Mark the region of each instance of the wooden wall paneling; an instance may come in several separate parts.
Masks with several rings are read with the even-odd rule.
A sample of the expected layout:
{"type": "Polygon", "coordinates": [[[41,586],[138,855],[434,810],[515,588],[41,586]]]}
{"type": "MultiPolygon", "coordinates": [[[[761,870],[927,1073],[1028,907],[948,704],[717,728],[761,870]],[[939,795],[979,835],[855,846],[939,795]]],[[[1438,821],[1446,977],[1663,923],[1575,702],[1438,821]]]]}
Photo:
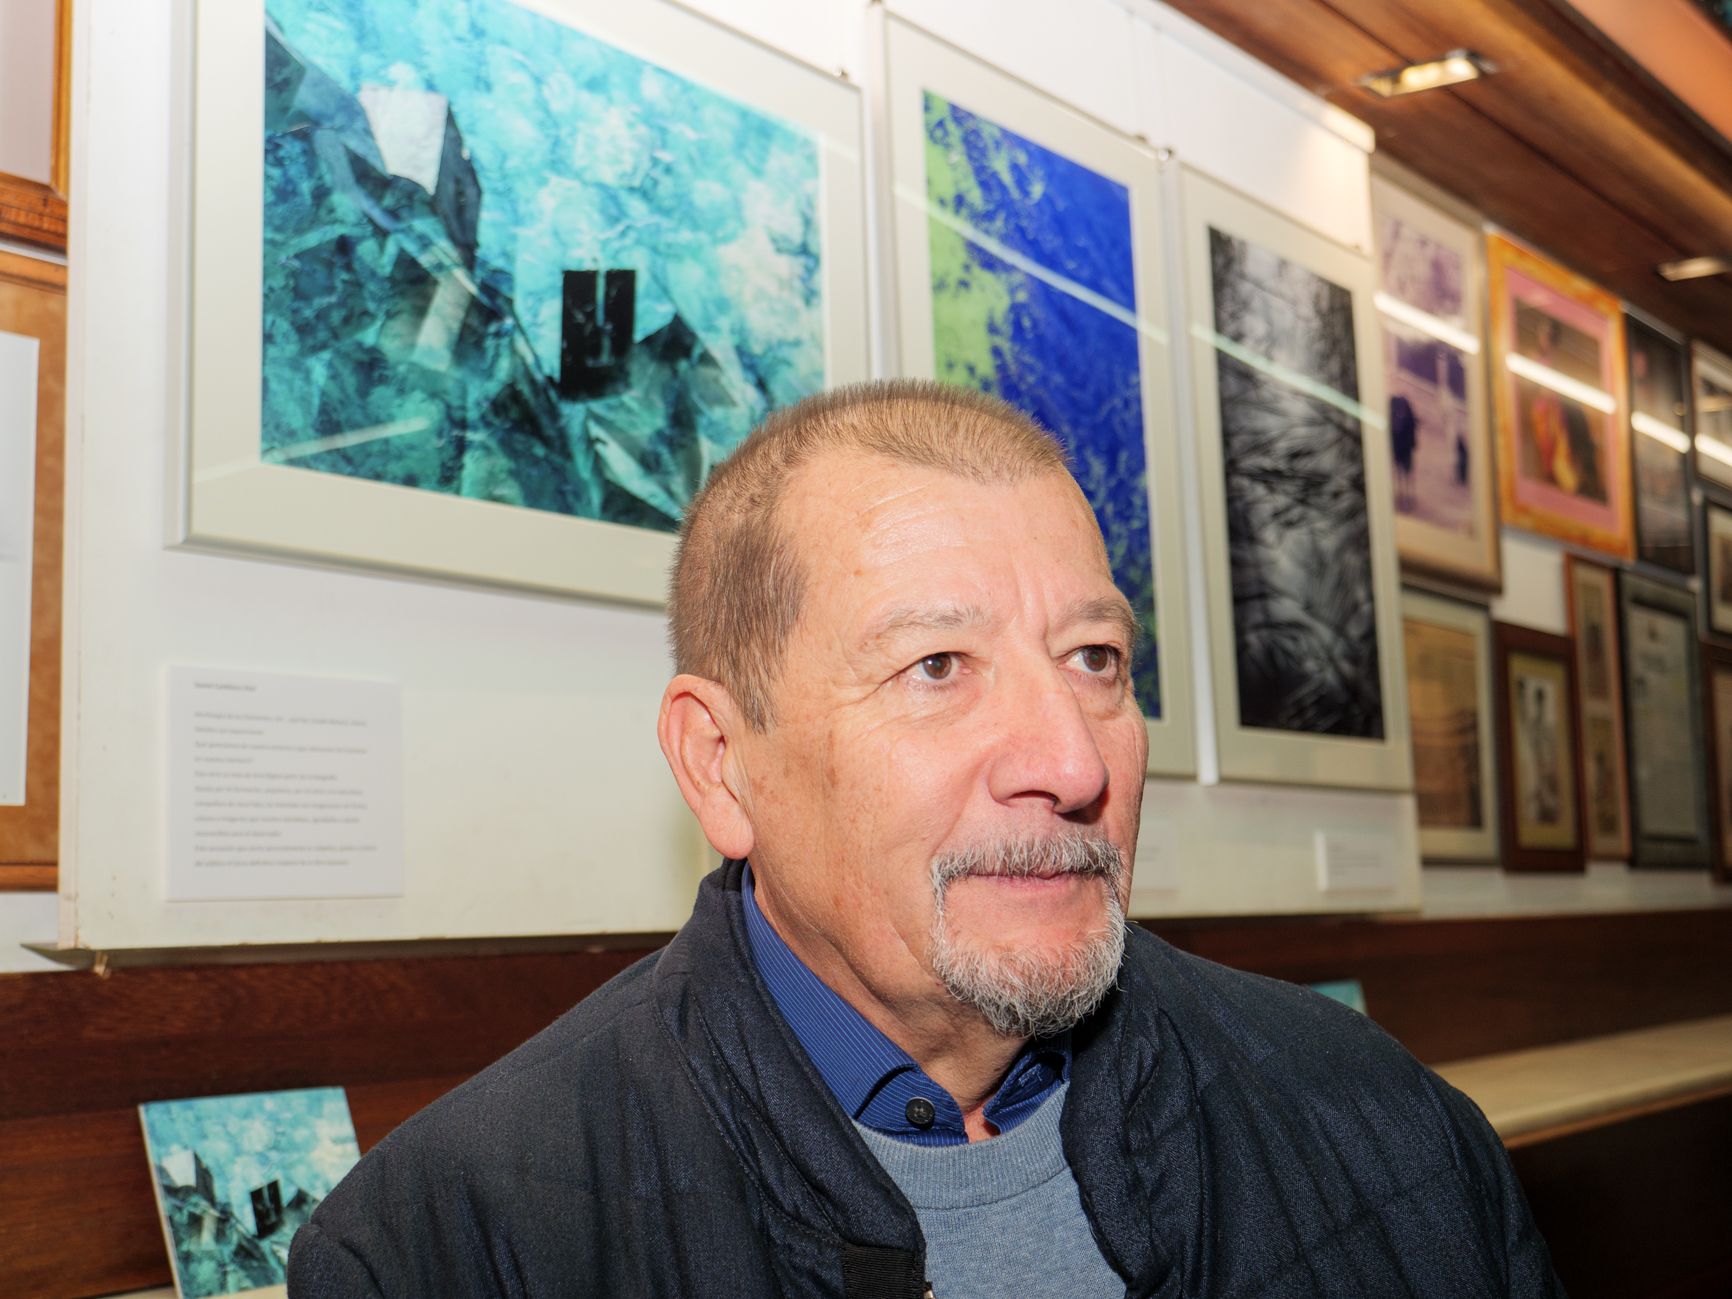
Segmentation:
{"type": "Polygon", "coordinates": [[[1178,946],[1217,962],[1297,982],[1356,979],[1363,985],[1369,1015],[1422,1060],[1431,1064],[1732,1012],[1732,966],[1714,954],[1732,951],[1731,910],[1664,912],[1471,920],[1333,919],[1155,923],[1149,927],[1178,946]]]}
{"type": "Polygon", "coordinates": [[[60,765],[62,582],[66,344],[66,268],[59,264],[0,251],[0,330],[33,336],[40,341],[38,392],[26,802],[23,807],[0,807],[0,888],[54,889],[57,863],[60,765]]]}
{"type": "Polygon", "coordinates": [[[1720,1098],[1514,1150],[1511,1155],[1539,1228],[1548,1241],[1560,1277],[1572,1299],[1722,1299],[1732,1292],[1732,1235],[1725,1228],[1732,1213],[1732,1096],[1720,1098]]]}
{"type": "Polygon", "coordinates": [[[394,1081],[472,1073],[529,1037],[642,954],[642,950],[607,952],[120,969],[105,979],[87,973],[0,976],[0,1119],[130,1106],[148,1100],[293,1087],[394,1081]]]}
{"type": "MultiPolygon", "coordinates": [[[[173,1284],[137,1112],[131,1107],[0,1121],[0,1199],[8,1208],[0,1217],[0,1292],[10,1296],[82,1296],[105,1295],[173,1284]]],[[[460,1083],[467,1075],[350,1085],[346,1092],[361,1151],[368,1151],[395,1126],[460,1083]]]]}
{"type": "Polygon", "coordinates": [[[1732,234],[1732,156],[1704,146],[1700,131],[1684,141],[1654,88],[1638,96],[1623,65],[1601,56],[1572,27],[1567,40],[1538,7],[1501,0],[1455,0],[1446,11],[1423,0],[1328,0],[1332,7],[1407,59],[1423,59],[1463,45],[1489,57],[1502,69],[1497,75],[1457,88],[1455,97],[1566,173],[1611,196],[1623,212],[1678,246],[1717,247],[1732,234]],[[1535,112],[1535,101],[1556,104],[1597,101],[1597,110],[1585,124],[1580,113],[1535,112]]]}
{"type": "MultiPolygon", "coordinates": [[[[0,975],[0,1295],[96,1295],[167,1284],[168,1274],[135,1107],[144,1100],[318,1085],[345,1086],[363,1150],[418,1109],[536,1032],[649,949],[642,947],[610,951],[120,968],[105,978],[87,972],[0,975]]],[[[1436,1062],[1732,1010],[1732,980],[1717,956],[1732,948],[1732,910],[1464,921],[1355,918],[1162,922],[1151,927],[1183,948],[1228,964],[1291,980],[1360,979],[1373,1017],[1423,1059],[1436,1062]]],[[[1579,1176],[1606,1182],[1604,1166],[1579,1176]]]]}

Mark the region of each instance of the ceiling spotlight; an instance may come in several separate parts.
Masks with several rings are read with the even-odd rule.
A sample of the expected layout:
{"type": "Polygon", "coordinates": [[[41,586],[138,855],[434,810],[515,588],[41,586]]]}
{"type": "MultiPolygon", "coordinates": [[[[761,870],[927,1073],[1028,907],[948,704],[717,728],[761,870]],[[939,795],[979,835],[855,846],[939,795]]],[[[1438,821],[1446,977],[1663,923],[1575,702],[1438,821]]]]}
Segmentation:
{"type": "Polygon", "coordinates": [[[1713,276],[1732,272],[1732,255],[1692,257],[1661,263],[1655,269],[1662,278],[1672,282],[1713,276]]]}
{"type": "Polygon", "coordinates": [[[1360,78],[1356,84],[1384,97],[1400,96],[1474,80],[1498,71],[1496,64],[1473,51],[1459,48],[1433,60],[1408,64],[1360,78]]]}

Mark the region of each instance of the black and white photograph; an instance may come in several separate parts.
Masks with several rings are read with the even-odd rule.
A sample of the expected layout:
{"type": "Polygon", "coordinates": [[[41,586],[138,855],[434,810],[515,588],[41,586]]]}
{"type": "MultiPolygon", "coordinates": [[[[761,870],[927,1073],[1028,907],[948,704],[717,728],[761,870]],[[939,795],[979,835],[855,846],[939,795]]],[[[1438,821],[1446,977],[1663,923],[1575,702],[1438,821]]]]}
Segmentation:
{"type": "Polygon", "coordinates": [[[1352,299],[1348,290],[1243,239],[1212,229],[1210,247],[1225,477],[1241,725],[1332,736],[1381,739],[1384,728],[1366,493],[1352,299]]]}
{"type": "Polygon", "coordinates": [[[1222,779],[1408,791],[1414,787],[1385,380],[1379,352],[1376,265],[1371,257],[1192,169],[1182,173],[1188,330],[1196,404],[1197,450],[1216,728],[1222,779]]]}

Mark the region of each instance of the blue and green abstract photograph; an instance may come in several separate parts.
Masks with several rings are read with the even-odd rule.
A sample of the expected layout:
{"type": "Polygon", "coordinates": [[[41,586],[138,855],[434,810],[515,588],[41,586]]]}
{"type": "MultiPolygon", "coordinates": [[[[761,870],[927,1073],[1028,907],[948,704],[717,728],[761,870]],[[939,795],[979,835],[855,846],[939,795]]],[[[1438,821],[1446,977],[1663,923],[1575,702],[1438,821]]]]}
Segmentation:
{"type": "Polygon", "coordinates": [[[1147,635],[1132,667],[1136,695],[1146,716],[1162,717],[1158,646],[1129,193],[1124,186],[928,91],[924,103],[926,179],[936,377],[1000,397],[1027,413],[1062,440],[1104,535],[1115,580],[1136,611],[1147,635]]]}
{"type": "Polygon", "coordinates": [[[265,89],[262,457],[266,462],[667,531],[708,473],[767,412],[820,389],[825,381],[818,142],[809,133],[508,0],[267,0],[265,89]]]}
{"type": "Polygon", "coordinates": [[[179,1293],[185,1299],[200,1299],[283,1285],[290,1240],[360,1156],[344,1092],[338,1087],[148,1103],[140,1106],[147,1147],[172,1248],[179,1293]]]}

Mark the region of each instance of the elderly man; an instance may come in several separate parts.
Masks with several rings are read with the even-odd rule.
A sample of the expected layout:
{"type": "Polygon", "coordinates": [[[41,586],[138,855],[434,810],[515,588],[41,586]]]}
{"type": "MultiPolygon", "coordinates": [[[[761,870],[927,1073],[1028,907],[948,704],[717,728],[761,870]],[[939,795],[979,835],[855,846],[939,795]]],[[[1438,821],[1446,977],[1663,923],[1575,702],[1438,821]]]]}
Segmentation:
{"type": "Polygon", "coordinates": [[[1100,532],[1054,441],[1004,404],[938,385],[893,382],[820,396],[773,417],[718,471],[688,511],[669,603],[678,673],[663,697],[659,738],[679,786],[725,864],[702,884],[693,917],[665,950],[624,973],[526,1045],[393,1132],[335,1191],[293,1242],[291,1296],[895,1296],[1548,1296],[1558,1287],[1502,1148],[1477,1110],[1362,1018],[1306,991],[1191,959],[1125,922],[1147,737],[1127,677],[1138,624],[1112,582],[1100,532]]]}

